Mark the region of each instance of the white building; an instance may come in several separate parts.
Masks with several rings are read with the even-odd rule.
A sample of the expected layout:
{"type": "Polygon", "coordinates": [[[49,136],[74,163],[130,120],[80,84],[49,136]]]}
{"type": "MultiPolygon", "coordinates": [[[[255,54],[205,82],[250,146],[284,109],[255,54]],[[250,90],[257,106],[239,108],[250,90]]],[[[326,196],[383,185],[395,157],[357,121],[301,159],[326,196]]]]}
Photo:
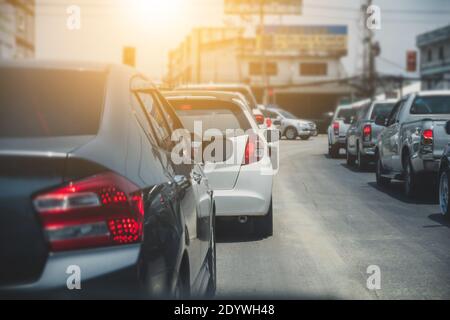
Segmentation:
{"type": "Polygon", "coordinates": [[[29,58],[34,57],[35,49],[35,0],[0,0],[0,58],[29,58]]]}

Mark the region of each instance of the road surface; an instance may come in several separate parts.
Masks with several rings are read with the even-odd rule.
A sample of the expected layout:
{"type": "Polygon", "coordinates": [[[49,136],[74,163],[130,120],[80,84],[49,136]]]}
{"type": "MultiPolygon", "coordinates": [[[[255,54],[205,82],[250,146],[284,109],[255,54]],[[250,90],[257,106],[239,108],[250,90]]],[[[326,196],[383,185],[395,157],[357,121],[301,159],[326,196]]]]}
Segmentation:
{"type": "Polygon", "coordinates": [[[346,166],[345,159],[333,160],[326,155],[327,147],[326,137],[320,136],[308,141],[281,141],[281,168],[274,182],[273,198],[274,208],[274,237],[260,241],[249,236],[247,227],[235,224],[220,224],[218,232],[217,258],[218,268],[218,298],[262,298],[355,299],[450,299],[450,223],[439,214],[439,208],[432,191],[413,201],[403,197],[401,183],[395,183],[385,189],[380,189],[376,186],[374,174],[370,170],[362,173],[346,166]],[[378,266],[381,273],[381,290],[368,290],[368,266],[378,266]]]}

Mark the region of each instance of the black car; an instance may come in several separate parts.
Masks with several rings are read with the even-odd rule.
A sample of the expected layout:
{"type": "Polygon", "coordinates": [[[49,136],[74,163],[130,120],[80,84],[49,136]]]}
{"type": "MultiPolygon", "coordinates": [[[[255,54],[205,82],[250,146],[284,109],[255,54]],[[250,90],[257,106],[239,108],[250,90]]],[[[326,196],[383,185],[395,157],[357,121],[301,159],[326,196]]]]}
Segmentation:
{"type": "Polygon", "coordinates": [[[200,167],[189,164],[176,164],[172,157],[172,132],[181,127],[181,123],[167,102],[146,78],[131,68],[111,65],[23,62],[2,62],[0,68],[0,296],[8,298],[23,294],[59,298],[109,297],[132,298],[181,298],[213,295],[216,287],[215,210],[213,194],[200,167]]]}

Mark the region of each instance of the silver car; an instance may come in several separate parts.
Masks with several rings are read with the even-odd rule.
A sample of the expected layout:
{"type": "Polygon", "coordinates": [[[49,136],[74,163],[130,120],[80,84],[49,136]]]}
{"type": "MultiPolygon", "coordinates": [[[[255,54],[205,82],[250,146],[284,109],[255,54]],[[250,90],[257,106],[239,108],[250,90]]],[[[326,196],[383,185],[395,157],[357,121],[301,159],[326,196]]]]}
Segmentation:
{"type": "Polygon", "coordinates": [[[289,112],[282,109],[274,108],[268,108],[263,112],[265,116],[273,120],[273,125],[279,129],[281,134],[281,137],[284,136],[289,140],[295,140],[298,136],[303,140],[308,140],[312,136],[317,136],[317,128],[316,124],[310,121],[297,118],[296,116],[289,112]]]}
{"type": "Polygon", "coordinates": [[[379,101],[369,101],[361,107],[357,114],[357,117],[350,127],[347,133],[347,144],[346,148],[347,152],[347,165],[354,165],[356,162],[359,169],[362,170],[367,166],[368,162],[375,160],[375,149],[378,141],[378,137],[384,127],[376,124],[375,122],[376,118],[381,117],[387,118],[391,112],[397,100],[381,100],[379,101]]]}

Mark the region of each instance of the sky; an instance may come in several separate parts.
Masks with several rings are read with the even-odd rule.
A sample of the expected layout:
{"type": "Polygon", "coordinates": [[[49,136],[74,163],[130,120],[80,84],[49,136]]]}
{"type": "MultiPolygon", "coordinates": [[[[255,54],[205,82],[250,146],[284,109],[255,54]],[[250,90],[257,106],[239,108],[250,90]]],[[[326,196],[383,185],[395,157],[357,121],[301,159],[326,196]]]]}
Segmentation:
{"type": "MultiPolygon", "coordinates": [[[[135,46],[137,50],[137,68],[155,80],[161,79],[165,74],[167,67],[167,57],[169,50],[176,48],[192,28],[202,26],[242,25],[249,27],[256,25],[256,18],[244,21],[236,17],[225,16],[223,12],[223,0],[59,0],[37,0],[36,17],[36,55],[38,59],[48,59],[121,63],[122,46],[135,46]],[[69,15],[66,10],[70,5],[78,5],[81,10],[81,22],[80,29],[71,30],[66,26],[69,15]]],[[[399,74],[404,71],[406,60],[406,51],[416,49],[415,43],[417,34],[450,24],[450,0],[373,0],[374,4],[381,8],[381,30],[375,31],[375,36],[381,45],[381,58],[377,60],[378,71],[391,74],[399,74]]],[[[341,60],[349,76],[360,71],[361,39],[360,0],[304,0],[302,16],[269,17],[266,23],[275,24],[341,24],[348,25],[349,35],[348,43],[349,55],[341,60]]]]}

